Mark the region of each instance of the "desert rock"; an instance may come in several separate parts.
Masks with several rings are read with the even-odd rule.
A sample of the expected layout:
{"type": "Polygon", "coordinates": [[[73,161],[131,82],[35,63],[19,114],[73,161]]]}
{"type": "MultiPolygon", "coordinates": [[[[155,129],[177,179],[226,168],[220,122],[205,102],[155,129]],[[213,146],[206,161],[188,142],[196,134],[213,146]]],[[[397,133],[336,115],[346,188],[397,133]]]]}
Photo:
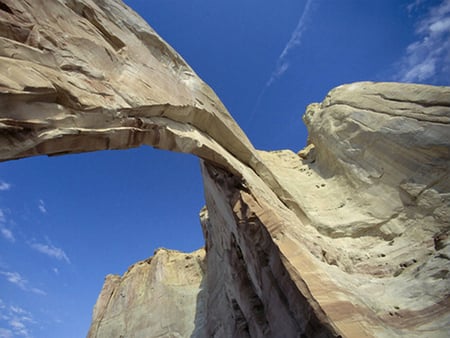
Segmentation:
{"type": "Polygon", "coordinates": [[[155,252],[153,257],[135,264],[122,276],[108,275],[94,309],[92,325],[88,337],[168,337],[188,337],[203,329],[205,314],[200,308],[204,308],[205,301],[201,296],[205,294],[202,290],[204,271],[205,250],[201,249],[190,254],[186,254],[171,250],[160,249],[155,252]]]}
{"type": "Polygon", "coordinates": [[[288,150],[265,152],[256,150],[213,92],[172,48],[166,43],[135,13],[118,0],[101,1],[81,0],[16,1],[3,0],[0,14],[0,161],[38,155],[52,155],[109,149],[124,149],[144,145],[193,154],[200,157],[206,202],[200,216],[205,239],[205,259],[202,250],[189,255],[160,249],[152,259],[138,263],[122,276],[108,276],[94,310],[89,337],[133,336],[146,337],[172,336],[179,337],[448,337],[449,307],[450,150],[450,88],[411,84],[363,82],[340,86],[331,91],[323,102],[310,105],[303,117],[309,132],[308,147],[297,154],[288,150]]]}

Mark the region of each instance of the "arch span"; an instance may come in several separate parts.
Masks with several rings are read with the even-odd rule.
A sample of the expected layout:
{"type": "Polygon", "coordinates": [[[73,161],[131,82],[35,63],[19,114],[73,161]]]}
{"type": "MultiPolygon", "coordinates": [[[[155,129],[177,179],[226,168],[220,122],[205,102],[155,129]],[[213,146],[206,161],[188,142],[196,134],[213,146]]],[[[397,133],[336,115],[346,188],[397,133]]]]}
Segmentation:
{"type": "MultiPolygon", "coordinates": [[[[397,221],[410,228],[409,220],[431,209],[429,202],[437,203],[434,228],[448,227],[446,200],[448,196],[448,89],[413,85],[360,83],[339,87],[329,93],[323,103],[310,105],[305,118],[311,132],[309,148],[302,153],[303,161],[293,153],[266,154],[256,151],[217,97],[176,52],[169,46],[135,13],[119,0],[0,0],[0,161],[38,155],[53,155],[109,149],[125,149],[145,144],[162,149],[194,154],[201,159],[207,209],[202,211],[201,218],[207,246],[206,300],[208,309],[205,321],[209,335],[233,336],[242,335],[271,337],[282,336],[361,337],[402,335],[415,336],[431,321],[436,324],[435,334],[439,335],[448,316],[448,297],[418,311],[413,297],[403,293],[405,308],[395,314],[370,291],[359,293],[355,285],[367,285],[377,280],[389,281],[389,289],[395,296],[414,275],[403,273],[410,263],[400,262],[400,275],[391,275],[385,264],[398,265],[396,250],[387,255],[384,248],[395,244],[408,255],[417,239],[398,226],[397,221]],[[359,261],[361,252],[376,246],[383,249],[379,256],[363,258],[376,265],[382,259],[384,268],[359,261]],[[342,199],[346,190],[351,202],[344,214],[342,199]],[[359,275],[345,266],[360,265],[359,275]],[[397,236],[407,238],[402,242],[386,241],[397,236]],[[310,175],[314,174],[318,184],[312,189],[310,175]],[[419,162],[422,169],[420,175],[413,175],[419,162]],[[356,244],[355,256],[345,253],[356,244]],[[386,210],[393,210],[392,217],[386,218],[386,210]],[[396,206],[406,214],[400,218],[396,206]],[[428,130],[419,139],[419,130],[428,130]],[[419,195],[425,198],[421,207],[419,195]],[[299,177],[304,170],[308,177],[299,177]]],[[[427,253],[430,241],[420,242],[423,265],[432,260],[427,253]]],[[[435,249],[439,251],[445,238],[436,232],[435,249]]],[[[437,300],[446,293],[433,288],[437,300]]],[[[417,224],[418,229],[426,230],[422,224],[417,224]]],[[[379,284],[372,289],[379,292],[379,284]]]]}
{"type": "MultiPolygon", "coordinates": [[[[271,215],[266,231],[259,222],[257,226],[265,235],[265,244],[278,258],[274,259],[270,268],[247,280],[252,291],[250,296],[242,293],[232,276],[238,273],[252,273],[251,253],[246,253],[239,265],[224,262],[230,268],[218,284],[213,281],[222,274],[215,272],[217,265],[210,259],[208,291],[223,298],[223,305],[214,309],[216,299],[208,298],[208,330],[213,331],[222,324],[214,320],[223,311],[240,307],[243,315],[250,318],[256,314],[251,301],[257,296],[258,280],[263,278],[271,281],[263,287],[260,304],[267,302],[266,297],[276,298],[287,317],[277,319],[277,313],[257,314],[262,321],[249,323],[251,332],[260,334],[276,328],[290,337],[289,331],[304,332],[316,326],[328,336],[333,336],[336,329],[325,317],[318,303],[308,294],[306,304],[300,290],[301,278],[290,278],[292,274],[299,275],[294,269],[287,269],[282,262],[285,256],[270,238],[281,237],[286,227],[302,223],[284,204],[296,206],[295,201],[277,182],[273,174],[260,159],[257,152],[218,98],[175,51],[168,45],[135,13],[119,0],[4,0],[0,13],[0,113],[0,160],[9,160],[38,155],[56,155],[108,149],[124,149],[146,144],[157,148],[194,154],[201,159],[206,195],[218,189],[207,202],[210,213],[201,214],[206,240],[215,241],[212,237],[223,236],[224,247],[209,245],[211,258],[229,252],[243,240],[238,232],[234,234],[234,247],[229,247],[228,239],[237,220],[233,216],[238,190],[258,197],[251,201],[269,208],[262,213],[271,215]],[[271,276],[282,271],[285,277],[281,286],[271,276]],[[225,214],[214,211],[214,203],[226,203],[219,207],[225,214]],[[208,224],[216,227],[223,222],[223,229],[208,229],[208,224]],[[278,289],[277,295],[270,296],[269,289],[278,289]],[[224,283],[233,286],[224,294],[224,283]],[[282,293],[291,294],[287,300],[282,293]],[[224,199],[214,194],[223,194],[224,199]]],[[[231,315],[228,323],[223,327],[225,335],[233,334],[237,324],[231,315]]]]}
{"type": "Polygon", "coordinates": [[[226,165],[221,155],[226,151],[244,163],[250,163],[255,155],[253,147],[212,90],[205,84],[173,49],[169,46],[141,19],[121,2],[61,1],[8,1],[9,12],[1,11],[5,27],[0,42],[1,66],[0,75],[1,143],[0,156],[2,160],[45,154],[50,155],[86,151],[129,148],[144,144],[164,149],[192,153],[202,158],[226,165]]]}

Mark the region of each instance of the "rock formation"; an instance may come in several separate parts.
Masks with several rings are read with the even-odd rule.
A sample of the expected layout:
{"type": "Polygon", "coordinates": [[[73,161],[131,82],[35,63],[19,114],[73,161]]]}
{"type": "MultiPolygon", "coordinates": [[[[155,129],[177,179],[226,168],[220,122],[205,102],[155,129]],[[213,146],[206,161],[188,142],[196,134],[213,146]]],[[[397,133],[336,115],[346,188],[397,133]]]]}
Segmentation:
{"type": "Polygon", "coordinates": [[[255,150],[218,98],[173,49],[169,46],[140,18],[119,0],[0,0],[0,161],[44,154],[53,155],[105,149],[122,149],[145,145],[197,155],[201,159],[206,205],[200,216],[205,239],[206,259],[201,251],[188,255],[160,249],[152,259],[135,264],[123,277],[108,276],[95,307],[89,337],[339,337],[448,337],[450,315],[450,249],[448,235],[450,224],[450,88],[394,83],[358,83],[339,87],[331,91],[322,103],[309,105],[304,119],[309,131],[309,146],[297,154],[290,151],[264,152],[255,150]],[[156,301],[159,311],[151,310],[156,301]]]}
{"type": "Polygon", "coordinates": [[[173,250],[158,249],[152,258],[137,263],[130,267],[123,277],[112,275],[107,276],[102,290],[94,309],[93,320],[88,337],[124,337],[130,335],[134,337],[188,337],[204,331],[206,304],[203,288],[203,280],[205,269],[205,250],[201,249],[190,254],[184,254],[173,250]]]}

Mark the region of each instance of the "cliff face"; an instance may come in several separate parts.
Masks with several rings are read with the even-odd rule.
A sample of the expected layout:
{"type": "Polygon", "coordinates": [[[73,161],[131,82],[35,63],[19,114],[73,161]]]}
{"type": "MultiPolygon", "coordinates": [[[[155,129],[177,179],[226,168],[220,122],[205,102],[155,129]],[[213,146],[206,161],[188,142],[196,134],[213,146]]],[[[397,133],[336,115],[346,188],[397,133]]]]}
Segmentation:
{"type": "MultiPolygon", "coordinates": [[[[203,172],[207,201],[210,221],[205,228],[208,257],[208,290],[221,290],[231,309],[236,300],[251,336],[293,336],[295,332],[303,332],[307,336],[327,336],[332,331],[351,337],[375,336],[442,337],[448,335],[449,305],[449,259],[448,232],[450,225],[449,175],[450,171],[450,88],[386,83],[357,83],[336,88],[319,104],[310,104],[304,117],[309,130],[309,146],[298,154],[286,150],[259,154],[283,189],[277,196],[296,213],[294,219],[264,193],[238,187],[227,174],[205,166],[203,172]],[[226,278],[216,279],[217,262],[226,261],[226,278]],[[324,332],[316,325],[323,317],[334,328],[324,332]]],[[[209,311],[208,324],[221,329],[220,320],[226,317],[226,313],[209,303],[209,311]]],[[[231,336],[230,332],[223,331],[217,336],[231,336]]]]}
{"type": "Polygon", "coordinates": [[[164,149],[195,154],[201,159],[206,205],[200,214],[205,240],[206,258],[201,250],[188,255],[160,249],[152,259],[134,265],[124,276],[108,276],[94,310],[89,337],[131,336],[136,337],[394,337],[448,337],[450,248],[448,237],[450,215],[450,88],[394,83],[358,83],[339,87],[331,91],[322,103],[309,105],[304,117],[309,131],[309,146],[297,154],[290,151],[264,152],[256,151],[213,92],[192,70],[145,22],[118,0],[101,1],[81,0],[12,1],[3,0],[0,12],[0,161],[42,154],[50,155],[107,149],[129,148],[145,144],[164,149]]]}
{"type": "Polygon", "coordinates": [[[93,320],[87,337],[125,337],[129,336],[138,337],[187,337],[200,331],[204,331],[206,303],[204,295],[204,265],[205,251],[201,249],[195,252],[187,254],[165,249],[158,249],[152,258],[133,264],[122,277],[114,275],[107,276],[93,312],[93,320]]]}

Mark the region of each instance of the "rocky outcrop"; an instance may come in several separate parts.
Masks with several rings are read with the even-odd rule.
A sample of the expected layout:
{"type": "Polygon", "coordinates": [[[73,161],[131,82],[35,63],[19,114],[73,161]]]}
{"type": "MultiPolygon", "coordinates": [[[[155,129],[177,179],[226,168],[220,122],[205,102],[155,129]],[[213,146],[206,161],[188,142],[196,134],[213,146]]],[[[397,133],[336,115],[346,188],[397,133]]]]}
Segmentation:
{"type": "Polygon", "coordinates": [[[283,151],[259,154],[301,207],[310,226],[303,228],[297,236],[306,238],[305,245],[316,258],[327,264],[333,280],[347,294],[344,298],[351,299],[352,305],[367,312],[360,324],[376,318],[378,329],[369,330],[371,336],[443,337],[447,335],[448,312],[450,288],[448,281],[449,261],[448,232],[450,228],[450,88],[391,83],[358,83],[339,87],[331,91],[321,104],[311,104],[303,117],[309,131],[309,145],[297,155],[290,151],[283,151]]]}
{"type": "Polygon", "coordinates": [[[205,337],[448,337],[449,282],[450,144],[450,88],[390,83],[359,83],[337,87],[321,103],[308,106],[304,119],[309,131],[309,146],[297,154],[290,151],[264,152],[255,150],[216,96],[173,49],[133,12],[118,0],[69,0],[23,1],[1,0],[0,8],[0,161],[42,154],[52,155],[106,149],[121,149],[145,145],[197,155],[201,160],[206,202],[201,218],[205,240],[206,258],[199,252],[187,255],[160,249],[152,259],[135,265],[123,277],[108,276],[95,308],[89,337],[132,336],[139,337],[182,336],[205,337]]]}
{"type": "Polygon", "coordinates": [[[188,337],[204,330],[205,320],[206,300],[203,281],[205,272],[204,259],[206,254],[203,249],[187,254],[171,250],[160,249],[155,252],[153,257],[135,264],[121,277],[116,275],[108,275],[106,279],[94,309],[92,324],[87,337],[188,337]]]}

